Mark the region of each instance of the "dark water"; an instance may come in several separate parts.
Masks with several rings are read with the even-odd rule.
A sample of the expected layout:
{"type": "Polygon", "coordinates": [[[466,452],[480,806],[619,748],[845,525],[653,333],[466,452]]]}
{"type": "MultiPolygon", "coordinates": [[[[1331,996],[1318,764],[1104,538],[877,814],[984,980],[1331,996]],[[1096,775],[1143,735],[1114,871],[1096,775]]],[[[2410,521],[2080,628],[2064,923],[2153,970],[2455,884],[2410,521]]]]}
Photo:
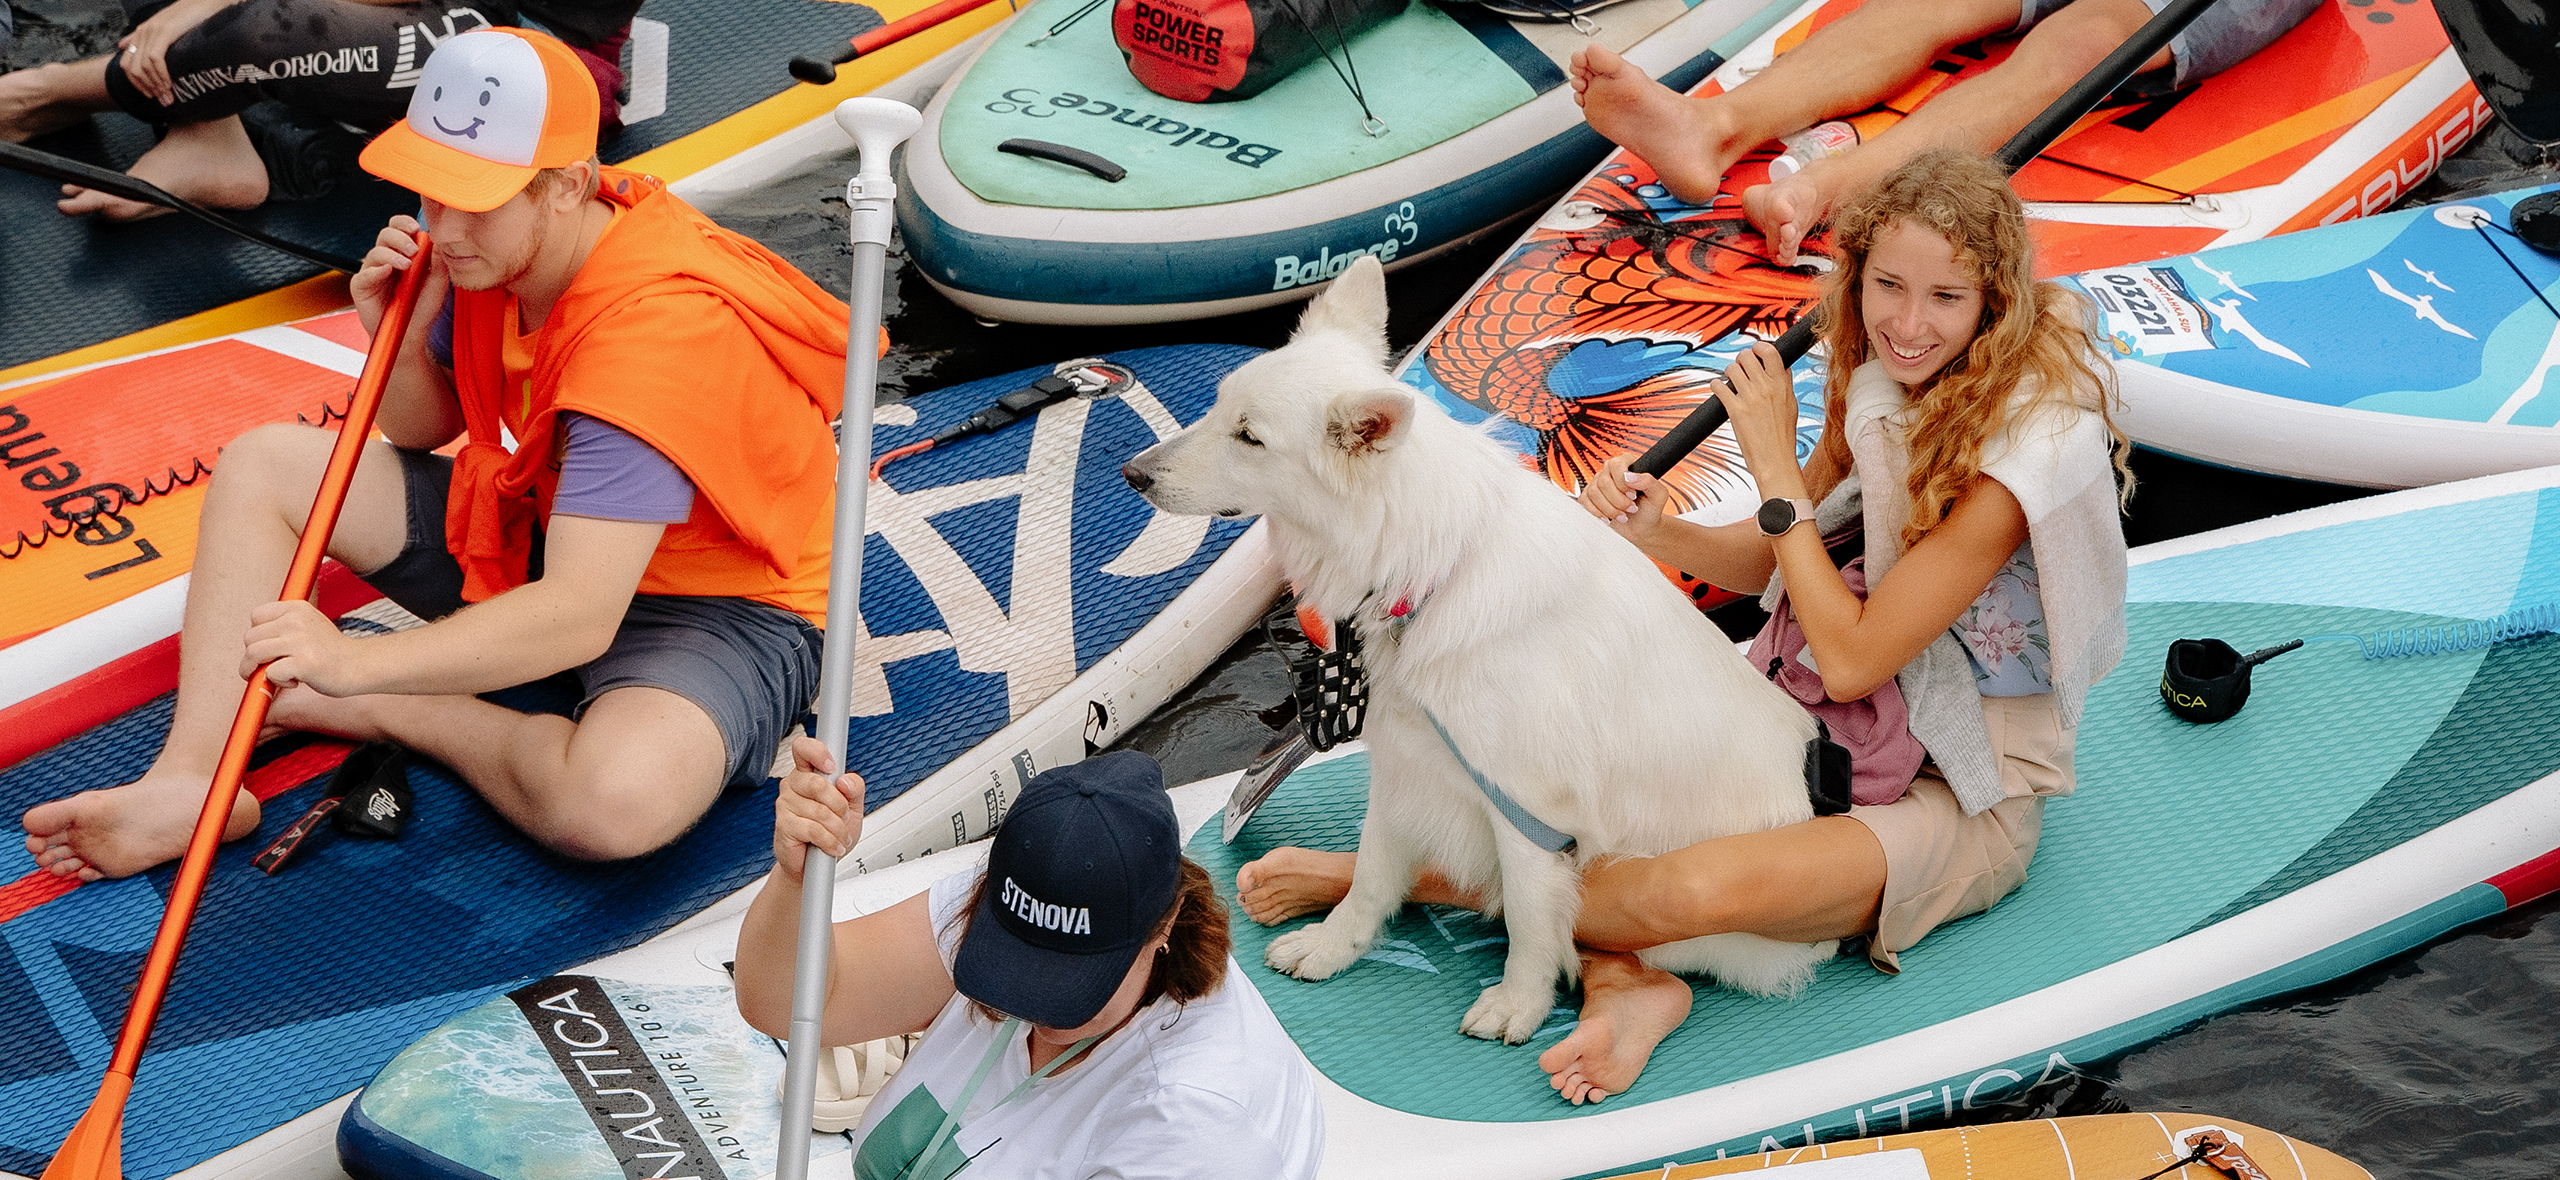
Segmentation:
{"type": "MultiPolygon", "coordinates": [[[[2549,898],[2329,984],[2208,1020],[2006,1106],[1972,1112],[1977,1121],[2137,1109],[2207,1112],[2269,1127],[2339,1150],[2386,1178],[2537,1180],[2560,1174],[2560,897],[2549,898]]],[[[882,369],[883,400],[926,395],[939,388],[1072,356],[1185,341],[1279,345],[1298,315],[1296,305],[1221,319],[1125,328],[985,327],[932,291],[893,248],[888,315],[894,346],[882,369]]],[[[1171,782],[1191,781],[1242,767],[1291,715],[1284,667],[1258,634],[1239,642],[1160,713],[1134,729],[1121,744],[1159,757],[1171,782]]],[[[2349,489],[2244,475],[2146,453],[2134,462],[2142,484],[2126,532],[2137,545],[2363,494],[2349,489]]],[[[721,205],[720,220],[765,242],[839,291],[851,277],[841,189],[851,158],[833,159],[721,205]]],[[[15,0],[19,32],[0,69],[94,54],[111,46],[124,21],[115,0],[15,0]]],[[[1390,344],[1409,349],[1515,235],[1509,227],[1480,243],[1390,277],[1390,344]]],[[[1730,632],[1747,635],[1759,622],[1748,608],[1727,608],[1717,619],[1730,632]]]]}

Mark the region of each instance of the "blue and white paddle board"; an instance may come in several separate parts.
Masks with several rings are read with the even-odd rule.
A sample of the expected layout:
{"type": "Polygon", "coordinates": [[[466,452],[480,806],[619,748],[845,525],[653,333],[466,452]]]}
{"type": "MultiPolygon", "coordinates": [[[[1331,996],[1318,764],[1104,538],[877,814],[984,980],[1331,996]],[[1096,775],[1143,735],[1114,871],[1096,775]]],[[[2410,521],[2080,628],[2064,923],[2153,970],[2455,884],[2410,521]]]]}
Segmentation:
{"type": "Polygon", "coordinates": [[[2148,262],[2083,272],[2063,279],[2097,302],[2126,403],[2118,424],[2144,446],[2227,467],[2340,484],[2397,489],[2560,462],[2560,260],[2532,249],[2507,231],[2515,204],[2558,185],[2471,197],[2148,262]]]}
{"type": "MultiPolygon", "coordinates": [[[[1117,475],[1126,457],[1207,412],[1219,379],[1257,349],[1185,345],[1112,354],[1135,382],[1094,399],[1071,399],[1007,430],[894,462],[871,488],[850,764],[869,784],[870,831],[840,868],[847,876],[984,835],[1024,780],[1109,742],[1195,676],[1270,602],[1278,587],[1244,522],[1158,516],[1117,475]]],[[[729,912],[770,865],[771,790],[731,790],[673,847],[605,866],[565,860],[525,840],[441,767],[413,768],[417,818],[399,842],[333,841],[271,878],[247,860],[317,796],[317,777],[275,795],[260,834],[222,849],[125,1115],[122,1158],[126,1180],[156,1180],[202,1165],[244,1176],[336,1175],[328,1140],[342,1099],[441,1020],[539,977],[644,942],[706,911],[729,912]]],[[[95,1093],[141,957],[154,932],[173,873],[172,869],[64,890],[36,876],[0,885],[0,1041],[12,1049],[0,1071],[0,1175],[36,1176],[95,1093]]],[[[166,733],[167,695],[0,772],[0,813],[137,775],[166,733]]],[[[1045,366],[920,396],[880,410],[877,452],[925,438],[1061,366],[1045,366]]],[[[575,696],[529,692],[508,699],[519,707],[564,709],[575,696]]]]}
{"type": "MultiPolygon", "coordinates": [[[[2225,723],[2198,727],[2170,716],[2155,687],[2171,639],[2219,636],[2246,650],[2305,635],[2368,636],[2503,617],[2560,602],[2560,466],[2359,500],[2141,548],[2133,554],[2128,660],[2094,690],[2078,744],[2078,792],[2047,805],[2041,849],[2027,883],[1992,910],[1934,931],[1890,978],[1853,959],[1830,961],[1799,1000],[1761,1000],[1710,987],[1629,1092],[1580,1108],[1558,1099],[1534,1062],[1576,1019],[1569,997],[1527,1045],[1466,1039],[1456,1025],[1479,988],[1501,974],[1502,925],[1444,907],[1406,907],[1365,960],[1323,984],[1287,979],[1260,962],[1274,930],[1235,916],[1236,958],[1320,1074],[1328,1121],[1324,1175],[1563,1180],[1916,1130],[2022,1094],[2219,1011],[2326,981],[2560,888],[2560,634],[2441,654],[2367,660],[2359,643],[2327,639],[2261,667],[2247,709],[2225,723]]],[[[385,1176],[476,1175],[522,1180],[609,1173],[614,1147],[543,1040],[549,1014],[500,997],[395,1059],[347,1118],[347,1138],[371,1157],[413,1161],[385,1176]],[[575,1170],[514,1169],[505,1145],[534,1135],[559,1139],[575,1170]],[[486,1045],[492,1076],[452,1068],[463,1042],[486,1045]],[[467,1129],[453,1111],[490,1111],[499,1121],[467,1129]],[[435,1173],[414,1166],[429,1156],[475,1171],[435,1173]]],[[[727,1050],[764,1063],[715,1093],[720,1127],[773,1127],[779,1052],[707,996],[724,992],[738,917],[724,915],[580,969],[626,1015],[666,995],[729,1025],[727,1050]]],[[[1230,892],[1236,868],[1278,845],[1353,848],[1365,803],[1368,759],[1355,743],[1312,761],[1285,781],[1232,846],[1219,844],[1216,817],[1235,775],[1173,790],[1193,856],[1230,892]]],[[[837,914],[872,913],[982,862],[983,844],[838,882],[837,914]]],[[[519,992],[556,996],[575,980],[519,992]]],[[[696,1135],[729,1134],[697,1119],[696,1135]]]]}

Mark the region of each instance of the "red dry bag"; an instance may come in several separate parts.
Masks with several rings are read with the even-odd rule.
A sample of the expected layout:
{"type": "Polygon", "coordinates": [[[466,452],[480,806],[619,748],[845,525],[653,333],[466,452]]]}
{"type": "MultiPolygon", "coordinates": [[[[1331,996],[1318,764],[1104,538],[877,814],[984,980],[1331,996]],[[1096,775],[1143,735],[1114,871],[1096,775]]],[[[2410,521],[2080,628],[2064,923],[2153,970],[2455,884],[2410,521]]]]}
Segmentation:
{"type": "Polygon", "coordinates": [[[1115,0],[1112,31],[1133,75],[1151,91],[1186,103],[1240,100],[1258,94],[1306,64],[1329,53],[1347,53],[1350,38],[1404,11],[1408,0],[1115,0]]]}

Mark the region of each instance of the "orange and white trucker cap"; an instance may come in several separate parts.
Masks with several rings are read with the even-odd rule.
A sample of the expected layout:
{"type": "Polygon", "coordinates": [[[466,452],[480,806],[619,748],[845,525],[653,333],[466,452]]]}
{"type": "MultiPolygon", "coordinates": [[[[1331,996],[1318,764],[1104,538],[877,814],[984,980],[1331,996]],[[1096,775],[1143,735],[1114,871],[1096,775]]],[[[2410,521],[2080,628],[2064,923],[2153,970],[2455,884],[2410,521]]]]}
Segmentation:
{"type": "Polygon", "coordinates": [[[372,141],[359,156],[363,169],[456,210],[477,213],[494,209],[522,190],[539,169],[564,166],[595,155],[600,101],[593,75],[565,45],[543,33],[514,27],[471,31],[445,41],[430,55],[415,89],[406,118],[372,141]]]}

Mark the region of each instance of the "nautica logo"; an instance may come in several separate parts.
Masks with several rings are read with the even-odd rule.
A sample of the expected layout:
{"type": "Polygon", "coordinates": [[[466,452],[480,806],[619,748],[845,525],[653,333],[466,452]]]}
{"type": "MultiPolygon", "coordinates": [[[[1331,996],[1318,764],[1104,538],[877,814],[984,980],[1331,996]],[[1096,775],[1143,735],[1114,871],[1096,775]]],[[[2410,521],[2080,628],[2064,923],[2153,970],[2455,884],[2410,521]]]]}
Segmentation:
{"type": "Polygon", "coordinates": [[[1067,907],[1039,901],[1023,890],[1008,876],[1005,881],[1002,893],[1002,904],[1021,920],[1049,931],[1076,934],[1091,934],[1089,909],[1085,907],[1067,907]]]}

